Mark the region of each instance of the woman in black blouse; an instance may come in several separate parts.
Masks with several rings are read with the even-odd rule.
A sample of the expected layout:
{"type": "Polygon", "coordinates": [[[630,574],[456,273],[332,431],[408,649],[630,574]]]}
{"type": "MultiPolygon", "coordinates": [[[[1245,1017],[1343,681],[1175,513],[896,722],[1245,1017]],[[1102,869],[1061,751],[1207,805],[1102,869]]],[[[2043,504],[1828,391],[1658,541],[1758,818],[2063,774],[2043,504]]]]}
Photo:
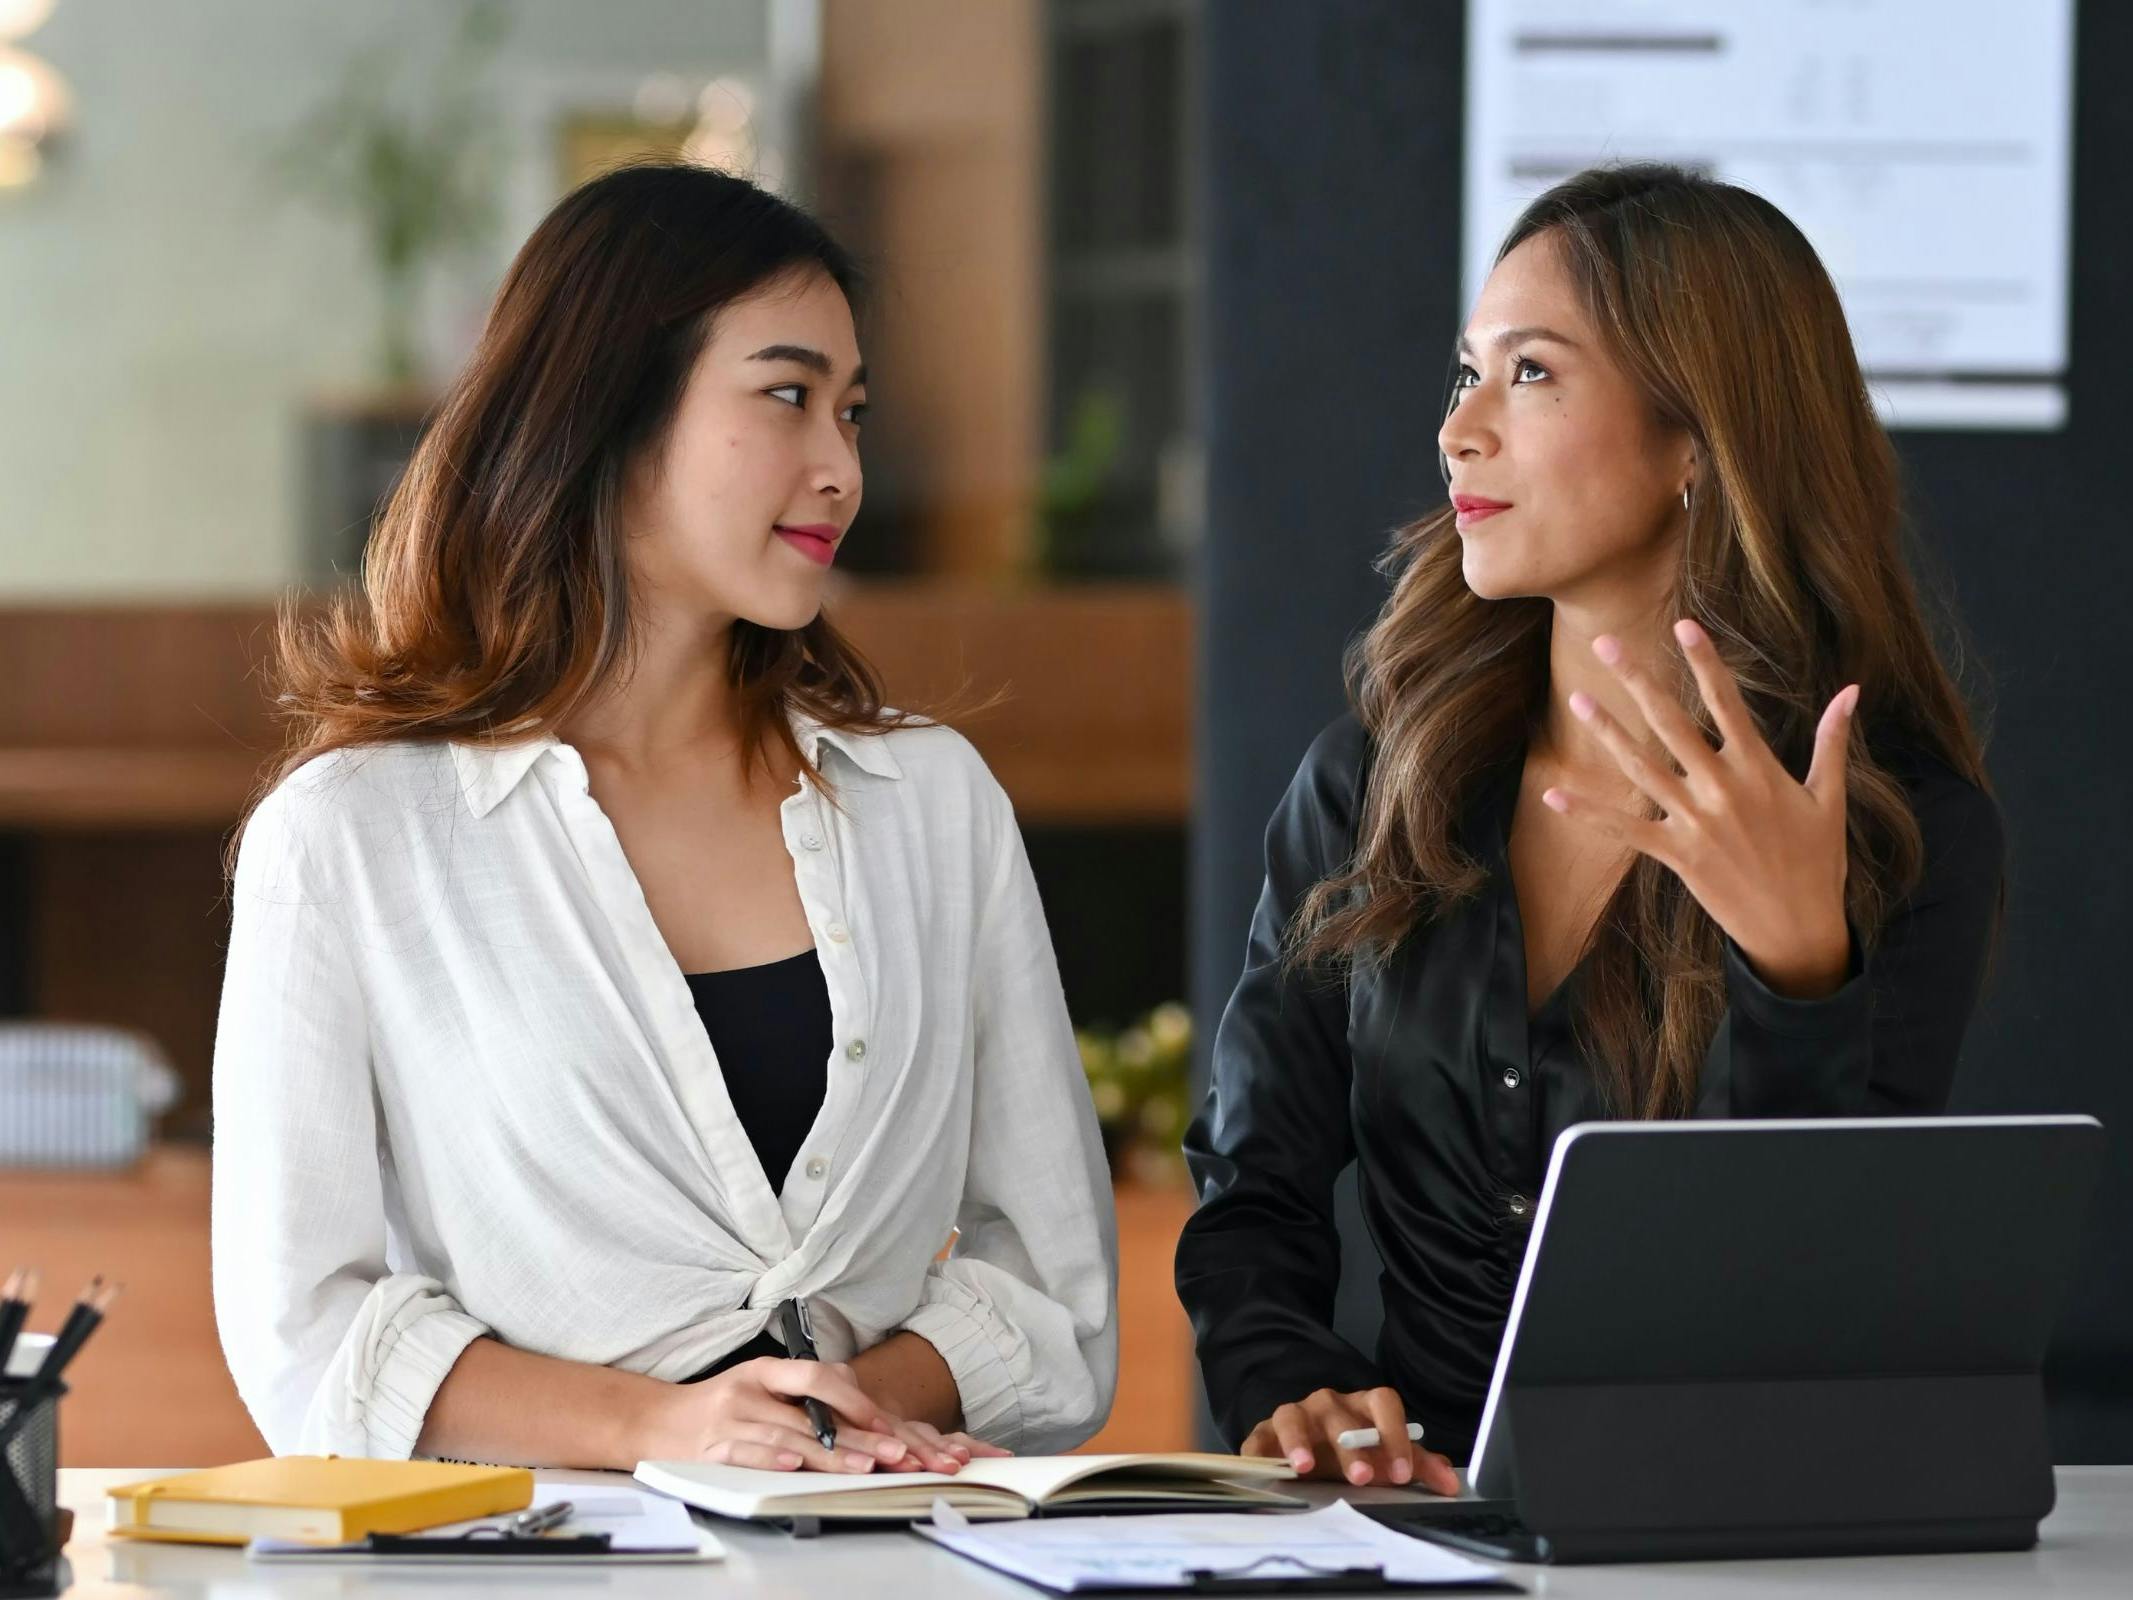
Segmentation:
{"type": "Polygon", "coordinates": [[[1749,192],[1668,167],[1585,172],[1538,199],[1514,227],[1473,312],[1439,445],[1453,503],[1397,536],[1394,592],[1351,663],[1355,710],[1315,741],[1267,830],[1267,874],[1240,981],[1217,1034],[1211,1095],[1186,1144],[1203,1202],[1179,1245],[1177,1271],[1218,1424],[1248,1453],[1284,1455],[1306,1473],[1452,1490],[1474,1435],[1554,1136],[1597,1117],[1777,1117],[1939,1112],[1986,966],[2001,894],[2002,839],[1976,732],[1932,644],[1900,552],[1898,479],[1826,271],[1792,223],[1749,192]],[[1335,1335],[1334,1180],[1352,1159],[1383,1270],[1384,1326],[1374,1356],[1335,1335]],[[1368,1451],[1337,1448],[1339,1432],[1372,1425],[1386,1443],[1368,1451]],[[1424,1424],[1428,1449],[1406,1444],[1410,1417],[1424,1424]]]}

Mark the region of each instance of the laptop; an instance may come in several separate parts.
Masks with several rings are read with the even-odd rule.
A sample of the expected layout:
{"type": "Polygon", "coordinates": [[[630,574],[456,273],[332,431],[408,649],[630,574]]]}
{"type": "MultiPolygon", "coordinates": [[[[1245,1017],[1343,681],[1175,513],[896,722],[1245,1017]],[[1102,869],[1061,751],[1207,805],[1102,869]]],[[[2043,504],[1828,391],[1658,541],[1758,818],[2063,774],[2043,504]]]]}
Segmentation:
{"type": "Polygon", "coordinates": [[[1580,1123],[1558,1137],[1487,1397],[1468,1477],[1473,1499],[1361,1508],[1404,1531],[1498,1559],[1582,1562],[2028,1549],[2055,1499],[2040,1369],[2073,1269],[2105,1136],[2092,1116],[1580,1123]]]}

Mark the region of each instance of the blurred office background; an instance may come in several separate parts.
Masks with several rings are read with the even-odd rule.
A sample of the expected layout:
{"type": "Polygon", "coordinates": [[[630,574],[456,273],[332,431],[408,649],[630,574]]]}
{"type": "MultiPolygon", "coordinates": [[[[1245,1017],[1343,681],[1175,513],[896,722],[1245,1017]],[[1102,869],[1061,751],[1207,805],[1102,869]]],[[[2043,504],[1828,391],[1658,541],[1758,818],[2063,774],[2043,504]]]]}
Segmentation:
{"type": "MultiPolygon", "coordinates": [[[[1382,592],[1370,565],[1390,528],[1441,497],[1432,441],[1462,300],[1462,203],[1474,194],[1470,25],[1555,40],[1578,7],[1454,0],[259,0],[0,0],[0,1017],[0,1212],[0,1262],[45,1268],[43,1323],[91,1270],[125,1278],[129,1297],[81,1364],[63,1449],[79,1465],[226,1460],[261,1451],[219,1361],[207,1291],[208,1072],[226,919],[219,850],[276,737],[257,671],[276,600],[349,581],[376,504],[473,334],[512,249],[572,183],[632,154],[672,153],[752,172],[811,205],[876,267],[866,503],[830,606],[907,705],[1005,691],[966,727],[1017,801],[1118,1178],[1126,1364],[1108,1448],[1187,1444],[1199,1406],[1169,1255],[1190,1200],[1174,1150],[1258,887],[1258,831],[1305,744],[1340,707],[1339,653],[1382,592]]],[[[1922,534],[1997,689],[1995,766],[2017,851],[2007,950],[1965,1060],[1962,1109],[2133,1112],[2109,998],[2128,951],[2116,614],[2127,588],[2126,232],[2108,177],[2133,151],[2133,110],[2108,81],[2133,48],[2133,19],[2092,2],[2067,46],[2072,216],[2060,363],[2015,375],[2001,411],[1916,411],[1900,435],[1922,534]]],[[[2133,1289],[2120,1220],[2133,1212],[2133,1163],[2118,1155],[2054,1370],[2061,1459],[2125,1459],[2133,1441],[2133,1289]]],[[[1846,36],[1923,0],[1790,0],[1831,48],[1831,84],[1862,95],[1846,36]]],[[[1747,0],[1613,5],[1722,57],[1747,0]]],[[[1368,1243],[1351,1229],[1345,1317],[1368,1338],[1368,1243]]],[[[1637,136],[1663,147],[1664,99],[1637,136]]]]}

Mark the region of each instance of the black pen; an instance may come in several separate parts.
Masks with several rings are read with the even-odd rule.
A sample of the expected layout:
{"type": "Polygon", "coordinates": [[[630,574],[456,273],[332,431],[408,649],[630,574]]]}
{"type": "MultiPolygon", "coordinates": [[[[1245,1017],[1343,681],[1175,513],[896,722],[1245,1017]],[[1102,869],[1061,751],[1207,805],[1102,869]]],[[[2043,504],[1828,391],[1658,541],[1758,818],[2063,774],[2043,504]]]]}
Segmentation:
{"type": "MultiPolygon", "coordinates": [[[[813,1361],[820,1360],[812,1335],[811,1325],[804,1299],[793,1298],[783,1302],[779,1309],[782,1336],[790,1358],[813,1361]]],[[[835,1449],[836,1432],[832,1414],[827,1406],[816,1398],[803,1398],[803,1406],[816,1439],[826,1451],[835,1449]]]]}

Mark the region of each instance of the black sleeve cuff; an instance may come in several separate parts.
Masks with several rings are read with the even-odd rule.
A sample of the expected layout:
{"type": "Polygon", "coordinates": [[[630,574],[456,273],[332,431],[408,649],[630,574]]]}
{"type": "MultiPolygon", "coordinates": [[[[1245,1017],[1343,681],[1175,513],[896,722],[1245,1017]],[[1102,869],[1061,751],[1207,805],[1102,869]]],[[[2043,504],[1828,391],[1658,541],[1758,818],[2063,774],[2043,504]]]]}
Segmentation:
{"type": "Polygon", "coordinates": [[[1782,996],[1763,981],[1731,939],[1725,941],[1724,966],[1729,1008],[1705,1060],[1695,1115],[1712,1118],[1836,1117],[1864,1114],[1871,1076],[1873,997],[1869,960],[1854,929],[1850,966],[1844,982],[1831,994],[1814,1000],[1782,996]]]}
{"type": "Polygon", "coordinates": [[[1850,929],[1850,948],[1845,979],[1830,995],[1808,1000],[1782,995],[1767,985],[1731,937],[1724,938],[1724,971],[1730,1010],[1736,1016],[1745,1016],[1759,1026],[1775,1032],[1793,1034],[1823,1034],[1862,1025],[1870,1010],[1869,965],[1856,929],[1850,929]]]}
{"type": "Polygon", "coordinates": [[[1312,1346],[1286,1354],[1276,1362],[1260,1365],[1219,1401],[1211,1400],[1217,1426],[1232,1450],[1238,1449],[1254,1427],[1270,1418],[1281,1405],[1299,1402],[1322,1388],[1349,1393],[1383,1386],[1385,1381],[1373,1366],[1352,1349],[1312,1346]]]}

